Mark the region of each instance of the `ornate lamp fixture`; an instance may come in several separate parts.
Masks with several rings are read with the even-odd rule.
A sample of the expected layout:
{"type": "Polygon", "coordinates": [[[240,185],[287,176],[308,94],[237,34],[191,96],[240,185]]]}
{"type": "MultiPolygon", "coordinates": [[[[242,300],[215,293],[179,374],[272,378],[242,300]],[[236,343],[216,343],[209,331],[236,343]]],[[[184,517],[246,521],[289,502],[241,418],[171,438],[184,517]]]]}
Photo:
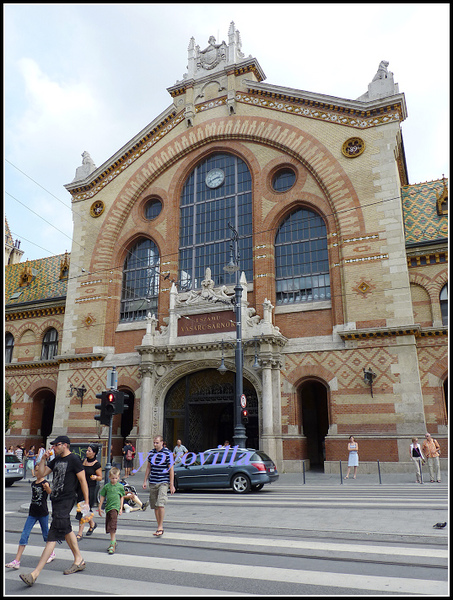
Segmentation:
{"type": "Polygon", "coordinates": [[[83,397],[87,390],[84,385],[84,384],[79,388],[76,387],[71,384],[70,385],[70,397],[72,397],[75,391],[76,393],[78,398],[80,398],[80,404],[82,407],[83,403],[83,397]]]}
{"type": "Polygon", "coordinates": [[[373,387],[372,389],[374,379],[377,377],[377,374],[373,372],[370,368],[366,369],[364,367],[363,371],[364,375],[364,382],[368,385],[370,386],[371,397],[373,397],[373,387]]]}

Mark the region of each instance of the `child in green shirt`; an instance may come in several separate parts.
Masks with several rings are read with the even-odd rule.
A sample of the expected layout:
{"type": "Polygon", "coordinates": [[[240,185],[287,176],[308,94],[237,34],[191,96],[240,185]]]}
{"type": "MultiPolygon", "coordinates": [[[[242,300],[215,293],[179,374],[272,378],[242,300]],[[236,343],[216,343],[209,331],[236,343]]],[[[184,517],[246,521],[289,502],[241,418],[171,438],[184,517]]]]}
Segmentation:
{"type": "Polygon", "coordinates": [[[106,516],[105,527],[106,533],[110,534],[111,541],[108,550],[108,554],[114,554],[117,545],[116,536],[118,515],[122,515],[125,491],[123,485],[119,483],[120,471],[118,468],[114,467],[109,470],[109,482],[104,486],[100,492],[100,498],[98,511],[100,516],[102,516],[102,507],[105,498],[105,508],[106,516]]]}

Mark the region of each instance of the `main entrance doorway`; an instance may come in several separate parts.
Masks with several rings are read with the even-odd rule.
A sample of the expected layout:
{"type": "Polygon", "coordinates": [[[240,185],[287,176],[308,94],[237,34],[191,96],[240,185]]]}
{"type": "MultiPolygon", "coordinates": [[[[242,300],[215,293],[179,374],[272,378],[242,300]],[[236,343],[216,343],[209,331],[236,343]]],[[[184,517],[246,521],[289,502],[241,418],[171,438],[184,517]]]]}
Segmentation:
{"type": "MultiPolygon", "coordinates": [[[[173,448],[178,438],[192,452],[197,452],[216,447],[227,440],[233,446],[234,424],[235,374],[229,371],[224,375],[220,375],[216,369],[208,369],[187,375],[173,385],[166,397],[164,411],[164,438],[169,448],[173,448]]],[[[259,440],[258,415],[258,401],[254,387],[245,379],[243,385],[243,391],[247,398],[247,407],[249,411],[249,421],[246,427],[247,447],[258,448],[259,440]]]]}

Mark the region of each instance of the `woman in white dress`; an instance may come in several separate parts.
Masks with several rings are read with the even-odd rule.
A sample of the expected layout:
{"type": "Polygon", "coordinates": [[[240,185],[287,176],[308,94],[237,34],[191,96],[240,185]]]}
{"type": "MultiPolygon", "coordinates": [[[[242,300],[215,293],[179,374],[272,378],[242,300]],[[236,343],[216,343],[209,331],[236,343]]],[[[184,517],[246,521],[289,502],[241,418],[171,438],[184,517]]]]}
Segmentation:
{"type": "Polygon", "coordinates": [[[349,477],[351,467],[355,468],[354,469],[354,473],[353,477],[355,480],[357,475],[358,459],[358,443],[355,441],[352,435],[349,437],[348,450],[349,452],[347,473],[344,479],[348,479],[349,477]]]}

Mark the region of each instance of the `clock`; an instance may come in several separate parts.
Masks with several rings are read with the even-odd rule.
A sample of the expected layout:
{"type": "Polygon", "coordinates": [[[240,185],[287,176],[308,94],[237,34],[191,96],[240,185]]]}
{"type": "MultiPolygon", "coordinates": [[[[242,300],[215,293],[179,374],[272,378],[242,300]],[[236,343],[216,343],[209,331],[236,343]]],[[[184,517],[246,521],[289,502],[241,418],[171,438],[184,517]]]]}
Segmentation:
{"type": "Polygon", "coordinates": [[[215,188],[219,187],[223,183],[225,179],[225,175],[224,171],[218,168],[215,168],[208,172],[205,179],[206,185],[210,188],[215,188]]]}

